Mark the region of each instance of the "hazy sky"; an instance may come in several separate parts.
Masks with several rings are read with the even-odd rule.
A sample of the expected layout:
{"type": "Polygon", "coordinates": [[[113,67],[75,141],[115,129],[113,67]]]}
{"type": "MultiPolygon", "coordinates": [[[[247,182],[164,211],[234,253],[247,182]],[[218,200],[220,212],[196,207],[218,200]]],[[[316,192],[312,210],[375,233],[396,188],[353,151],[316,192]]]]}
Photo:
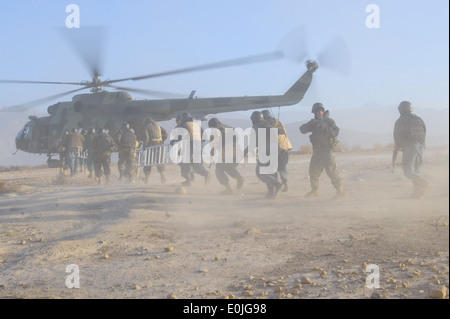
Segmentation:
{"type": "MultiPolygon", "coordinates": [[[[277,49],[281,39],[292,30],[301,25],[307,25],[307,43],[311,58],[317,58],[318,53],[337,36],[344,38],[351,53],[352,68],[349,76],[340,75],[319,67],[312,86],[301,103],[288,109],[309,108],[317,100],[334,109],[351,108],[374,102],[384,105],[396,105],[402,100],[410,100],[418,108],[449,108],[449,0],[388,0],[384,1],[340,0],[303,1],[297,0],[177,0],[153,1],[141,0],[119,1],[46,0],[34,1],[17,0],[0,2],[0,79],[11,79],[49,81],[74,81],[91,80],[89,72],[59,31],[66,26],[66,6],[73,3],[80,7],[80,26],[102,25],[107,27],[108,35],[102,55],[103,79],[114,79],[164,71],[273,51],[277,49]],[[365,21],[371,13],[365,10],[370,3],[379,7],[379,28],[368,28],[365,21]]],[[[196,90],[199,97],[283,94],[305,71],[305,64],[284,59],[258,64],[122,83],[127,86],[189,94],[191,90],[196,90]]],[[[77,88],[63,85],[0,84],[0,107],[13,105],[77,88]]],[[[48,103],[35,109],[42,112],[46,110],[48,103]]],[[[146,98],[133,92],[135,98],[146,98]]],[[[70,100],[70,95],[59,100],[70,100]]],[[[305,41],[298,39],[298,46],[305,41]]]]}

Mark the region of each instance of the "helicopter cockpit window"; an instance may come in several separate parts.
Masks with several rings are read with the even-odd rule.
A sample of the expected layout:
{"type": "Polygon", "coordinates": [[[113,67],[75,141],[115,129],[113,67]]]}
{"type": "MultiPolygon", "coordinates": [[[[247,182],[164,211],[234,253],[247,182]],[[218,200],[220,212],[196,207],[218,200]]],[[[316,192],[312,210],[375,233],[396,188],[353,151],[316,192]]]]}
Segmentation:
{"type": "Polygon", "coordinates": [[[24,136],[24,139],[28,139],[31,140],[32,138],[32,127],[30,125],[26,125],[23,132],[24,136]]]}
{"type": "Polygon", "coordinates": [[[16,137],[17,140],[21,140],[22,139],[24,135],[25,127],[21,129],[16,137]]]}

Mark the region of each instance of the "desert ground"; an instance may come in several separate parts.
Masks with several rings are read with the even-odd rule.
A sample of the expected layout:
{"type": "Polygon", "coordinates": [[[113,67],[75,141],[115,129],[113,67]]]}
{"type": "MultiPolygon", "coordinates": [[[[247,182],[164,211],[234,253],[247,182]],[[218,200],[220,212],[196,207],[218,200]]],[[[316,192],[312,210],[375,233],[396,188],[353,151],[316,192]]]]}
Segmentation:
{"type": "Polygon", "coordinates": [[[0,172],[0,298],[78,298],[223,299],[227,298],[308,299],[354,299],[377,298],[402,299],[448,298],[449,269],[449,151],[447,147],[425,150],[423,172],[430,185],[423,199],[411,199],[412,183],[403,176],[401,167],[391,170],[391,151],[364,151],[335,154],[347,194],[343,199],[333,199],[335,192],[325,172],[321,175],[320,197],[310,199],[303,197],[309,191],[308,168],[310,155],[292,155],[288,166],[290,175],[288,192],[279,193],[276,199],[265,199],[266,187],[255,177],[255,164],[245,164],[239,168],[245,178],[244,187],[230,195],[219,194],[223,189],[213,174],[208,186],[198,174],[192,186],[182,189],[180,171],[177,165],[167,165],[167,184],[161,184],[155,168],[148,183],[138,182],[134,184],[118,181],[117,165],[112,166],[112,183],[107,186],[100,186],[83,174],[61,178],[59,169],[41,168],[25,168],[0,172]],[[78,266],[79,288],[68,289],[66,267],[73,264],[78,266]],[[366,285],[371,265],[375,265],[379,272],[379,288],[366,285]]]}

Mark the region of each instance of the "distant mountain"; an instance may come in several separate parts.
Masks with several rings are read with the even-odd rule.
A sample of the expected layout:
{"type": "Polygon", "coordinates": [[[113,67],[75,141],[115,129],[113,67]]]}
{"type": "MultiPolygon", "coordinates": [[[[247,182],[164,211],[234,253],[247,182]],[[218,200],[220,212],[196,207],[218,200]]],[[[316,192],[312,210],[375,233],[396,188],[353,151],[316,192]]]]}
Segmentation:
{"type": "MultiPolygon", "coordinates": [[[[334,119],[341,130],[338,138],[341,144],[350,149],[356,146],[365,149],[372,148],[376,145],[385,146],[393,142],[392,133],[394,124],[399,115],[396,106],[383,106],[375,103],[371,103],[355,109],[330,110],[330,116],[334,119]]],[[[18,151],[15,155],[11,155],[16,151],[15,138],[18,132],[28,120],[29,112],[8,112],[4,108],[0,115],[0,126],[1,130],[0,149],[0,166],[17,166],[46,164],[47,156],[30,154],[18,151]]],[[[418,109],[414,112],[422,117],[427,126],[427,146],[441,146],[449,144],[449,109],[438,110],[434,109],[418,109]]],[[[298,111],[285,111],[281,107],[280,119],[285,125],[294,148],[296,151],[303,145],[309,145],[308,135],[300,134],[298,127],[313,117],[309,109],[302,108],[298,111]]],[[[237,112],[214,115],[224,123],[234,127],[247,128],[251,126],[250,116],[251,112],[237,112]]],[[[175,120],[160,123],[169,133],[175,125],[175,120]]],[[[47,114],[33,114],[41,117],[47,114]]],[[[202,126],[207,127],[205,121],[202,126]]],[[[277,110],[274,110],[275,114],[277,117],[277,110]]]]}

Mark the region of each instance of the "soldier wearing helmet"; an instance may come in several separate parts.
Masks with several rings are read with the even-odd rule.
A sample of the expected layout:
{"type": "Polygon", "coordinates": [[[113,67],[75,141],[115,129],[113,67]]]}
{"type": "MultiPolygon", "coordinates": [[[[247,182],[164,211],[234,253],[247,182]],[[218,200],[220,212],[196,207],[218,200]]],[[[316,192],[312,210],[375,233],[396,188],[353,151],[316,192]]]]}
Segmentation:
{"type": "Polygon", "coordinates": [[[413,113],[413,107],[411,102],[407,101],[403,101],[399,104],[398,109],[400,116],[395,123],[393,135],[396,150],[402,150],[402,167],[404,174],[408,179],[412,180],[414,189],[411,197],[418,198],[422,197],[428,184],[422,177],[420,173],[420,169],[422,164],[422,158],[425,147],[426,131],[426,127],[424,121],[418,116],[413,113]]]}
{"type": "MultiPolygon", "coordinates": [[[[149,147],[163,144],[166,139],[167,139],[168,135],[167,131],[162,127],[155,122],[151,117],[144,118],[144,132],[143,147],[149,147]]],[[[165,171],[165,165],[158,165],[157,169],[160,174],[160,179],[163,184],[166,182],[165,171]]],[[[145,176],[144,180],[147,185],[152,167],[150,166],[144,166],[143,171],[145,176]]]]}
{"type": "Polygon", "coordinates": [[[92,143],[95,136],[95,129],[93,128],[89,128],[85,136],[85,138],[83,144],[83,148],[87,151],[86,164],[86,168],[88,169],[89,173],[88,178],[92,178],[94,173],[94,169],[93,152],[92,143]]]}
{"type": "Polygon", "coordinates": [[[135,174],[135,169],[134,165],[136,153],[136,149],[138,145],[137,139],[134,133],[127,122],[124,122],[121,127],[121,128],[117,134],[117,144],[119,153],[118,160],[119,180],[122,180],[125,176],[129,182],[134,182],[135,174]]]}
{"type": "MultiPolygon", "coordinates": [[[[277,172],[270,174],[261,174],[261,167],[270,165],[270,163],[261,163],[258,156],[258,160],[256,168],[256,174],[259,180],[266,184],[268,191],[266,198],[275,198],[280,190],[284,185],[279,181],[277,172]]],[[[254,111],[251,115],[250,119],[251,119],[253,125],[252,127],[256,136],[256,146],[260,149],[258,134],[262,128],[265,133],[266,152],[271,150],[270,139],[270,129],[274,127],[264,119],[262,112],[258,111],[254,111]]],[[[277,149],[278,152],[278,146],[277,149]]]]}
{"type": "MultiPolygon", "coordinates": [[[[176,128],[183,128],[187,130],[189,134],[190,143],[190,147],[189,162],[180,162],[181,175],[185,180],[182,185],[189,186],[194,179],[194,172],[204,177],[205,181],[205,184],[208,184],[210,180],[210,172],[204,167],[202,163],[194,163],[194,147],[197,147],[201,145],[202,137],[202,129],[200,125],[193,119],[192,115],[188,112],[184,112],[177,116],[176,121],[177,123],[176,128]]],[[[175,144],[181,140],[181,136],[178,136],[178,140],[171,140],[171,145],[175,144]]]]}
{"type": "Polygon", "coordinates": [[[310,177],[311,191],[306,194],[306,197],[311,198],[319,195],[319,178],[324,169],[326,172],[336,190],[336,194],[335,198],[343,197],[347,194],[341,184],[341,179],[338,173],[335,158],[333,153],[337,143],[337,137],[339,133],[339,129],[336,125],[334,120],[329,117],[329,111],[326,111],[322,103],[314,103],[311,111],[315,117],[308,122],[300,126],[300,131],[304,134],[311,133],[310,138],[313,149],[313,153],[310,161],[309,172],[310,177]]]}
{"type": "Polygon", "coordinates": [[[208,124],[209,128],[214,128],[219,130],[219,137],[221,144],[221,158],[220,162],[215,164],[215,173],[218,180],[226,189],[220,194],[232,194],[233,192],[229,181],[229,177],[233,178],[237,180],[237,184],[236,188],[239,189],[243,186],[244,179],[240,173],[237,169],[238,164],[236,160],[236,152],[239,151],[235,148],[240,147],[236,140],[236,136],[233,136],[232,146],[231,144],[233,154],[232,154],[231,158],[233,159],[232,163],[227,161],[226,151],[230,149],[226,143],[227,141],[225,137],[226,131],[227,128],[232,129],[231,127],[222,123],[216,117],[209,119],[208,124]]]}
{"type": "Polygon", "coordinates": [[[97,130],[97,135],[93,135],[92,144],[92,155],[97,183],[101,186],[103,174],[106,177],[105,184],[109,184],[110,180],[110,173],[111,153],[114,147],[114,141],[112,137],[108,134],[106,132],[102,127],[97,130]]]}
{"type": "Polygon", "coordinates": [[[66,136],[65,141],[65,148],[67,153],[70,172],[70,176],[74,176],[78,169],[79,164],[79,160],[78,153],[82,149],[84,140],[84,136],[79,133],[76,128],[73,128],[70,134],[66,136]]]}
{"type": "Polygon", "coordinates": [[[265,121],[266,121],[274,127],[278,129],[278,141],[279,145],[278,162],[278,173],[280,176],[283,185],[282,192],[288,192],[288,175],[287,166],[289,159],[289,152],[293,148],[288,137],[287,136],[287,132],[285,127],[279,120],[274,118],[271,113],[267,110],[263,110],[262,113],[265,121]]]}

